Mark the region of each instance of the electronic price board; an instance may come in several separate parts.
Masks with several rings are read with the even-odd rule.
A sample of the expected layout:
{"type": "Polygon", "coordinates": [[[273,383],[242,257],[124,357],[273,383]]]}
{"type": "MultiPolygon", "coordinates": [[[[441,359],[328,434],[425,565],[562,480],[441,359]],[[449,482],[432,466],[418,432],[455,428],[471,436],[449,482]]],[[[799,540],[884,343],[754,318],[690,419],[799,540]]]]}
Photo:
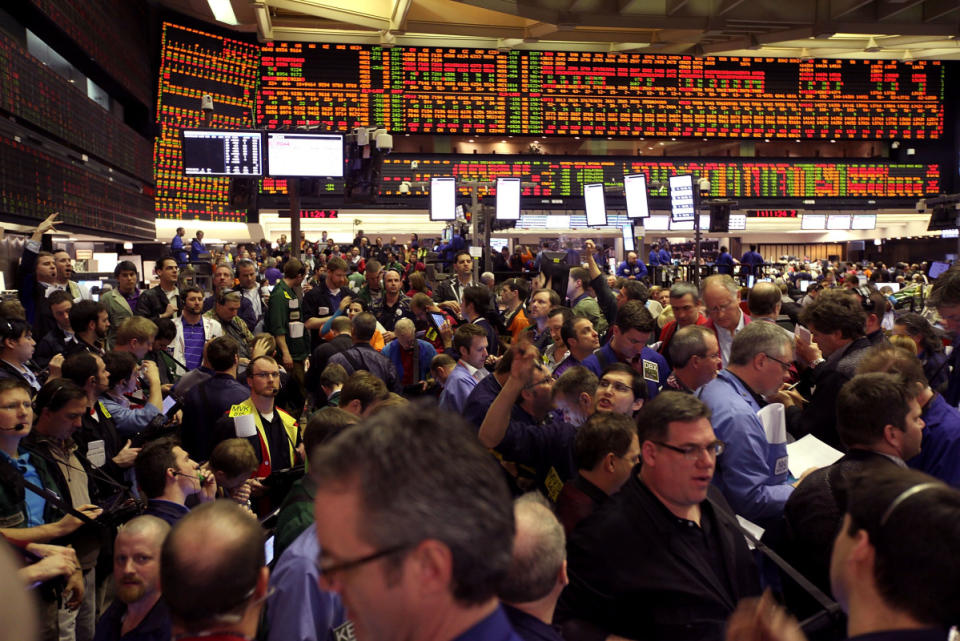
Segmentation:
{"type": "Polygon", "coordinates": [[[876,214],[853,214],[852,217],[851,230],[873,230],[876,226],[876,214]]]}
{"type": "Polygon", "coordinates": [[[801,218],[801,230],[822,230],[826,229],[826,214],[814,214],[804,213],[801,218]]]}
{"type": "Polygon", "coordinates": [[[460,48],[390,47],[321,43],[271,42],[261,46],[260,89],[257,101],[257,125],[267,129],[304,123],[343,131],[355,126],[384,126],[395,133],[564,136],[668,136],[733,138],[936,139],[943,134],[943,65],[938,61],[846,60],[806,60],[772,57],[702,57],[658,54],[560,51],[506,51],[460,48]]]}
{"type": "Polygon", "coordinates": [[[636,237],[634,223],[629,223],[621,228],[622,232],[623,250],[626,254],[626,252],[636,251],[636,237]]]}
{"type": "Polygon", "coordinates": [[[739,231],[746,230],[747,222],[747,215],[743,214],[737,214],[731,213],[729,217],[728,226],[728,231],[739,231]]]}
{"type": "Polygon", "coordinates": [[[450,221],[455,220],[457,215],[456,194],[456,185],[455,178],[447,177],[435,177],[430,179],[430,219],[433,221],[450,221]]]}
{"type": "Polygon", "coordinates": [[[602,227],[607,225],[607,217],[604,193],[604,187],[602,183],[593,183],[584,185],[583,189],[584,205],[588,227],[602,227]]]}
{"type": "MultiPolygon", "coordinates": [[[[941,177],[939,165],[827,160],[785,160],[677,158],[650,160],[613,156],[607,157],[441,155],[390,154],[383,162],[381,195],[415,199],[417,194],[402,194],[399,189],[402,181],[428,181],[432,176],[451,175],[466,180],[493,181],[502,176],[519,176],[526,185],[522,189],[523,198],[539,198],[543,206],[556,199],[575,199],[581,197],[584,184],[600,182],[613,190],[607,192],[607,200],[622,197],[624,176],[639,173],[666,186],[669,176],[688,174],[710,178],[712,198],[758,198],[783,199],[828,198],[870,199],[885,198],[913,199],[940,192],[941,177]],[[417,160],[418,169],[410,170],[412,160],[417,160]]],[[[665,198],[669,195],[665,186],[650,196],[665,198]]],[[[459,187],[460,194],[468,197],[470,188],[459,187]]],[[[488,195],[489,189],[481,186],[479,194],[488,195]]],[[[273,193],[265,181],[264,192],[273,193]]]]}
{"type": "Polygon", "coordinates": [[[343,136],[338,134],[325,134],[286,132],[267,132],[267,158],[268,172],[270,176],[300,177],[342,177],[344,173],[344,149],[343,136]]]}
{"type": "Polygon", "coordinates": [[[851,214],[827,214],[826,227],[827,230],[849,230],[851,227],[851,214]]]}

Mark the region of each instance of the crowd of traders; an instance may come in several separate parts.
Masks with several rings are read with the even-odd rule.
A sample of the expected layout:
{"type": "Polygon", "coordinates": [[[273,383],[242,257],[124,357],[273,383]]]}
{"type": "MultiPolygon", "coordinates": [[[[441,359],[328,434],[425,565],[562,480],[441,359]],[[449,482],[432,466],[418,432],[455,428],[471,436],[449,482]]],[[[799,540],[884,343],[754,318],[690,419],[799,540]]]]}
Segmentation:
{"type": "MultiPolygon", "coordinates": [[[[27,241],[18,271],[20,300],[0,303],[0,532],[17,558],[5,578],[15,597],[30,589],[39,608],[39,639],[392,639],[765,639],[834,638],[944,639],[960,615],[960,562],[952,547],[960,536],[960,370],[944,345],[960,328],[960,271],[950,270],[929,285],[921,266],[846,265],[794,260],[785,271],[743,288],[735,270],[763,268],[758,254],[696,284],[680,281],[654,287],[632,253],[611,274],[592,240],[567,250],[565,274],[539,269],[540,253],[520,257],[521,278],[474,277],[474,260],[459,236],[437,248],[368,239],[361,231],[350,244],[304,242],[296,259],[286,241],[207,249],[200,231],[189,245],[180,229],[146,290],[134,262],[122,261],[97,301],[73,281],[70,254],[40,250],[41,237],[57,223],[51,215],[27,241]],[[838,450],[839,460],[801,471],[791,464],[787,444],[810,436],[838,450]],[[922,290],[920,313],[904,311],[895,296],[876,285],[901,280],[922,290]],[[778,568],[747,543],[739,517],[753,523],[789,569],[778,568]],[[429,279],[425,264],[435,248],[453,273],[429,279]],[[212,262],[209,292],[195,285],[196,265],[212,262]],[[809,620],[803,632],[789,614],[809,620]]],[[[34,620],[25,606],[8,629],[11,639],[29,639],[34,620]]]]}

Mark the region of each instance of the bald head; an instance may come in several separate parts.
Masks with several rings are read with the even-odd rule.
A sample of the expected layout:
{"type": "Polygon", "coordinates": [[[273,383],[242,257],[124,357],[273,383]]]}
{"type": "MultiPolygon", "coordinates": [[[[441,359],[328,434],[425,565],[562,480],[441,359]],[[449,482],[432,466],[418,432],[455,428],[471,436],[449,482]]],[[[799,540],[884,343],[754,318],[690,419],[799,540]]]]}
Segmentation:
{"type": "Polygon", "coordinates": [[[532,492],[517,499],[514,504],[514,511],[516,528],[511,563],[508,574],[499,591],[499,596],[503,601],[516,604],[536,601],[544,598],[557,588],[563,585],[562,574],[566,560],[565,537],[563,528],[552,511],[538,494],[532,492]]]}
{"type": "Polygon", "coordinates": [[[220,500],[200,505],[192,510],[176,524],[167,537],[162,549],[161,572],[162,590],[174,621],[189,631],[201,630],[226,615],[243,613],[256,588],[265,563],[263,546],[264,532],[256,519],[233,501],[220,500]]]}
{"type": "Polygon", "coordinates": [[[170,531],[171,527],[166,521],[151,515],[142,515],[134,518],[122,525],[118,531],[118,536],[139,536],[148,537],[157,543],[158,547],[161,545],[170,531]]]}

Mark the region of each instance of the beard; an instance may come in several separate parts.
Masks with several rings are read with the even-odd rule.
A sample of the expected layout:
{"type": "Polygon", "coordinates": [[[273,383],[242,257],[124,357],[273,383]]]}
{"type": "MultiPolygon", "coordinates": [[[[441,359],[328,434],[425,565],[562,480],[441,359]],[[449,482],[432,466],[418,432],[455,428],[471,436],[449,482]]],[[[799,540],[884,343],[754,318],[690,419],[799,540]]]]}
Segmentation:
{"type": "Polygon", "coordinates": [[[143,583],[139,581],[135,583],[126,583],[122,581],[116,585],[116,595],[119,600],[126,604],[130,604],[140,600],[146,593],[146,587],[143,583]]]}

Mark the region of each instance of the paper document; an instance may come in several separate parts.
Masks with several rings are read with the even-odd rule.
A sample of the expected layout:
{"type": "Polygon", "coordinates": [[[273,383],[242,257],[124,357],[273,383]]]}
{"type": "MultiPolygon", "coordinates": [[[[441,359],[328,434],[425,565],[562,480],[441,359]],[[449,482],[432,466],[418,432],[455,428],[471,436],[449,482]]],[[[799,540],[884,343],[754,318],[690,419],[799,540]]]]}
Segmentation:
{"type": "MultiPolygon", "coordinates": [[[[737,514],[736,518],[740,526],[751,534],[758,540],[762,539],[765,529],[756,524],[737,514]]],[[[745,537],[749,549],[755,549],[755,546],[749,538],[745,537]]]]}
{"type": "Polygon", "coordinates": [[[812,435],[808,435],[787,445],[789,471],[793,477],[798,478],[808,469],[812,467],[825,467],[833,464],[842,457],[844,454],[812,435]]]}
{"type": "Polygon", "coordinates": [[[771,403],[759,410],[757,414],[764,428],[768,443],[773,444],[778,444],[786,442],[785,411],[785,406],[781,403],[771,403]]]}

